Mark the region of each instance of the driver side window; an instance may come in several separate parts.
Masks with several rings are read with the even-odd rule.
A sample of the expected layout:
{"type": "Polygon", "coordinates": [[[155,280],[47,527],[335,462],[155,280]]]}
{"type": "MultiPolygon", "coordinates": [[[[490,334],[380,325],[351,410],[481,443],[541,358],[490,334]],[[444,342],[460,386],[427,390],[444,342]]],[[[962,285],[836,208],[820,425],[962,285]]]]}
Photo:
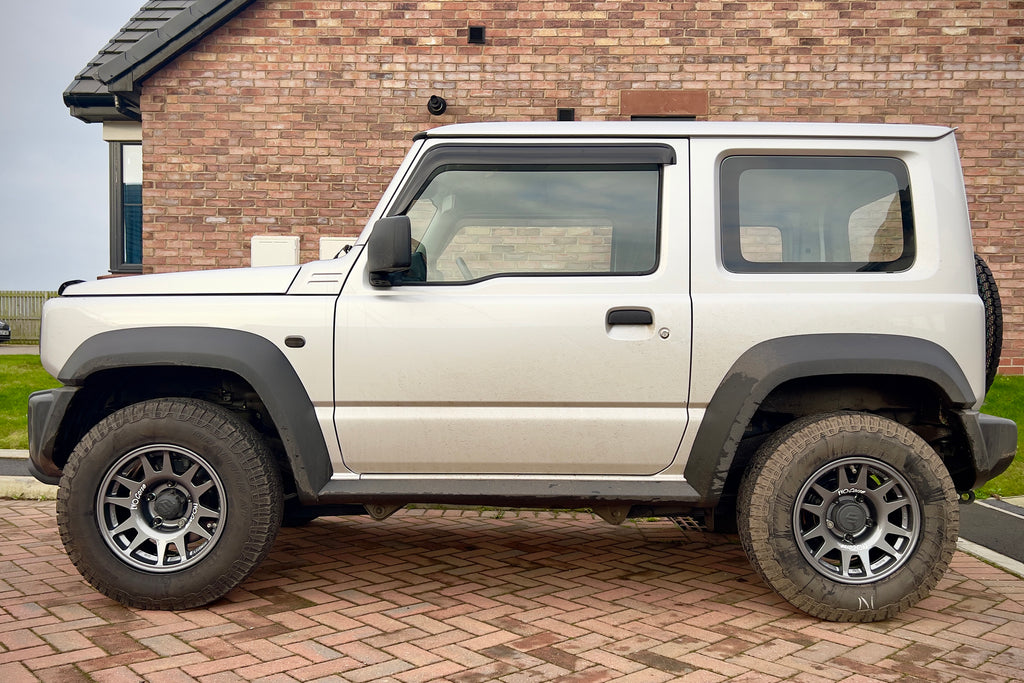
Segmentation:
{"type": "Polygon", "coordinates": [[[438,168],[405,211],[411,221],[414,253],[412,270],[403,277],[403,281],[452,284],[502,276],[531,275],[617,275],[650,273],[657,265],[660,170],[656,165],[541,167],[518,166],[467,168],[463,166],[438,168]]]}

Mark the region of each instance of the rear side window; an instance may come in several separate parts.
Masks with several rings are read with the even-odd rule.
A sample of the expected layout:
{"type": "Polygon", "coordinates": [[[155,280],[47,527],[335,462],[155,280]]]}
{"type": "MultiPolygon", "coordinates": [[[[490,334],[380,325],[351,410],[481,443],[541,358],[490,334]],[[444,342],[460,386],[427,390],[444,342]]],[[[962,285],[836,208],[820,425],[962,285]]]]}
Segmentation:
{"type": "Polygon", "coordinates": [[[915,257],[914,223],[908,176],[905,165],[898,159],[884,157],[744,156],[727,157],[721,165],[721,238],[724,265],[729,271],[743,273],[896,272],[908,269],[915,257]]]}

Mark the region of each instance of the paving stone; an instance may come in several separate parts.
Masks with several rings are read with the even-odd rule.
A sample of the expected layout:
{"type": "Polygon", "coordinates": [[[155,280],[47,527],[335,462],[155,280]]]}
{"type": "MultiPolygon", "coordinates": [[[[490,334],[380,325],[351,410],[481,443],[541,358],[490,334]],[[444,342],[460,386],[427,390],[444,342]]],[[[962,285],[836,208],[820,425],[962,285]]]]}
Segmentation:
{"type": "Polygon", "coordinates": [[[833,624],[813,619],[794,610],[760,582],[733,537],[686,530],[667,520],[630,522],[614,528],[585,513],[526,511],[406,510],[380,523],[363,518],[322,518],[301,529],[284,529],[267,560],[243,586],[209,608],[177,613],[127,609],[97,593],[82,580],[68,560],[57,536],[53,501],[0,501],[0,681],[101,681],[365,681],[478,683],[558,680],[570,683],[649,681],[793,681],[811,683],[889,680],[1024,682],[1024,581],[958,552],[934,595],[895,619],[878,624],[833,624]]]}

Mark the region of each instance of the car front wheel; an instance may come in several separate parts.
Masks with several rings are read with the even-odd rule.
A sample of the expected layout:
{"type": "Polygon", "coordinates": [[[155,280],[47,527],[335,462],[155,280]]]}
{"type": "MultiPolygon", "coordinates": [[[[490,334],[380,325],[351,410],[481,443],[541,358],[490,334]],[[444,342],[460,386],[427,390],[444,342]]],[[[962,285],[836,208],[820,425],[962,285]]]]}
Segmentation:
{"type": "Polygon", "coordinates": [[[245,420],[221,407],[194,399],[159,399],[131,405],[108,416],[87,433],[71,455],[62,475],[57,504],[58,526],[68,555],[83,576],[99,591],[128,606],[146,609],[185,609],[200,606],[220,598],[244,580],[269,552],[282,519],[282,492],[279,472],[265,443],[245,420]]]}

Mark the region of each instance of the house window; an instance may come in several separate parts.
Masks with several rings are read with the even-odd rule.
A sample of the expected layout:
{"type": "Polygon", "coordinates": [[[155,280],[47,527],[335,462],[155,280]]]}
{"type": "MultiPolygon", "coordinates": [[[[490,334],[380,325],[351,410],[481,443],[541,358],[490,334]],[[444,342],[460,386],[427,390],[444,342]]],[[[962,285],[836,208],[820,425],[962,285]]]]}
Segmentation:
{"type": "Polygon", "coordinates": [[[111,258],[110,269],[112,273],[140,273],[142,264],[142,147],[139,143],[111,142],[111,258]]]}

